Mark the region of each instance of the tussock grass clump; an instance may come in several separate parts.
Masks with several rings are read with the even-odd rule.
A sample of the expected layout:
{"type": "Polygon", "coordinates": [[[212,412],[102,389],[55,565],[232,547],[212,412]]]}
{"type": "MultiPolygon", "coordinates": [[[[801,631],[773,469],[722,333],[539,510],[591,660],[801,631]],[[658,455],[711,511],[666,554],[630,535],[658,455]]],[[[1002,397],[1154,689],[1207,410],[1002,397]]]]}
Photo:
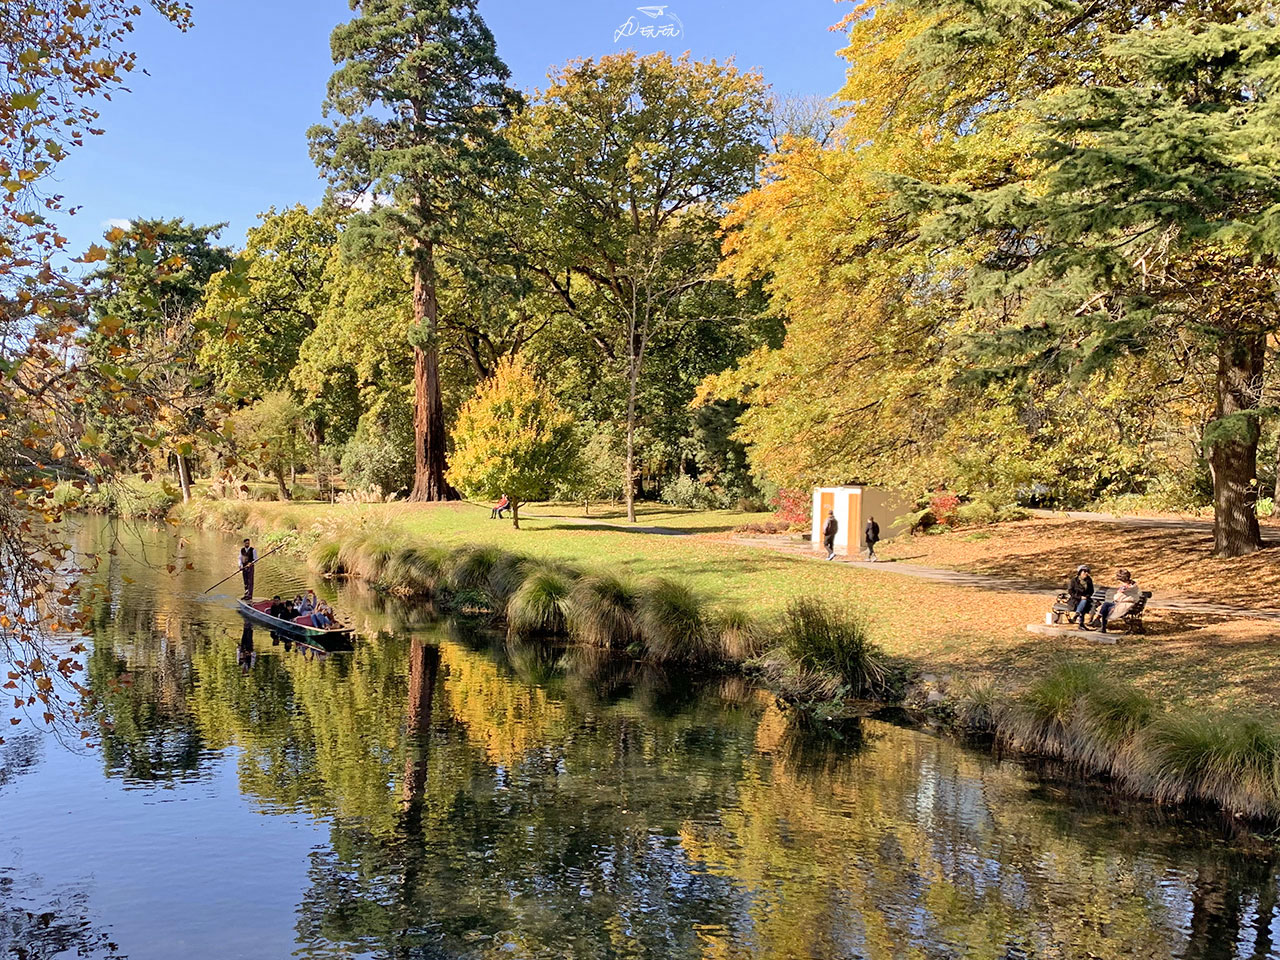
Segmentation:
{"type": "Polygon", "coordinates": [[[380,581],[386,588],[398,594],[410,596],[431,596],[437,593],[446,578],[447,553],[441,549],[429,546],[416,546],[410,545],[401,547],[387,564],[380,581]]]}
{"type": "Polygon", "coordinates": [[[1158,719],[1140,734],[1133,780],[1158,802],[1179,802],[1189,797],[1213,802],[1234,813],[1252,816],[1277,815],[1280,811],[1280,727],[1259,717],[1208,716],[1183,713],[1158,719]]]}
{"type": "Polygon", "coordinates": [[[839,677],[855,697],[880,697],[888,691],[889,677],[882,653],[871,639],[869,630],[864,620],[853,612],[833,608],[817,598],[800,598],[790,603],[783,617],[781,632],[782,645],[801,669],[832,674],[839,677]]]}
{"type": "Polygon", "coordinates": [[[307,562],[308,567],[311,571],[327,577],[340,576],[346,573],[341,561],[341,544],[335,539],[324,539],[317,542],[308,553],[307,562]]]}
{"type": "Polygon", "coordinates": [[[572,577],[561,568],[548,565],[539,565],[529,570],[522,583],[512,596],[506,609],[509,634],[515,636],[563,634],[566,630],[569,598],[573,585],[572,577]]]}
{"type": "Polygon", "coordinates": [[[487,580],[487,592],[492,601],[493,609],[497,611],[505,610],[510,600],[537,564],[521,554],[502,552],[490,567],[487,580]]]}
{"type": "Polygon", "coordinates": [[[607,573],[584,576],[574,586],[569,599],[568,622],[570,633],[576,641],[603,649],[625,649],[638,640],[638,627],[636,621],[638,594],[635,588],[621,577],[607,573]]]}
{"type": "Polygon", "coordinates": [[[1078,660],[1067,660],[1059,663],[1031,685],[1006,714],[1000,728],[1001,736],[1023,749],[1066,760],[1091,770],[1126,775],[1133,760],[1134,739],[1155,717],[1155,707],[1150,698],[1135,688],[1106,679],[1097,666],[1078,660]]]}
{"type": "Polygon", "coordinates": [[[718,649],[705,615],[706,601],[685,585],[666,579],[657,579],[648,584],[641,592],[638,600],[636,621],[642,642],[649,656],[656,661],[700,662],[705,663],[718,659],[718,649]]]}
{"type": "Polygon", "coordinates": [[[372,583],[378,582],[383,576],[392,561],[404,546],[399,536],[383,527],[372,527],[341,543],[339,554],[339,560],[347,575],[372,583]]]}
{"type": "Polygon", "coordinates": [[[713,627],[723,656],[728,662],[741,663],[756,658],[763,652],[768,638],[767,632],[761,623],[740,607],[729,607],[718,610],[713,621],[713,627]]]}
{"type": "Polygon", "coordinates": [[[449,560],[448,586],[456,594],[471,596],[483,596],[489,600],[490,578],[494,569],[502,559],[505,552],[499,548],[490,546],[467,546],[455,550],[449,560]]]}
{"type": "Polygon", "coordinates": [[[993,680],[988,677],[974,680],[963,680],[957,684],[954,693],[954,710],[956,722],[962,727],[968,730],[989,733],[996,730],[1005,711],[1005,704],[993,680]]]}
{"type": "Polygon", "coordinates": [[[217,501],[213,517],[213,526],[227,532],[235,532],[243,529],[248,523],[250,516],[250,510],[245,504],[227,501],[217,501]]]}

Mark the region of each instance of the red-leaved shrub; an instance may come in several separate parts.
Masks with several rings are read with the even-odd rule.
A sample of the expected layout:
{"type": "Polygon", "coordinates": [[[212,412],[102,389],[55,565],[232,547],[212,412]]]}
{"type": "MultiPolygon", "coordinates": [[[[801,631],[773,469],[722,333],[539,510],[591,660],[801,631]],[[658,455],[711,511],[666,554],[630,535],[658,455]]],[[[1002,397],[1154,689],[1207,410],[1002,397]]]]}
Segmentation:
{"type": "Polygon", "coordinates": [[[807,491],[782,489],[771,499],[771,505],[775,512],[775,518],[779,521],[788,524],[806,523],[810,521],[811,498],[807,491]]]}

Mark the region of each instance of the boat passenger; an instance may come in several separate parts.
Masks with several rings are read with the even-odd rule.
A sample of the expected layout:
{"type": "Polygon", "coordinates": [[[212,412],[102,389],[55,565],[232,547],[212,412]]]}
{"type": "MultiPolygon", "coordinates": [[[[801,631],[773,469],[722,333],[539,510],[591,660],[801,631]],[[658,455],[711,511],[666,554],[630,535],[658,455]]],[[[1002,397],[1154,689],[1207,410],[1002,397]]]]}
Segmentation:
{"type": "Polygon", "coordinates": [[[271,617],[283,617],[286,609],[286,605],[281,599],[280,595],[274,595],[272,599],[268,612],[271,617]]]}

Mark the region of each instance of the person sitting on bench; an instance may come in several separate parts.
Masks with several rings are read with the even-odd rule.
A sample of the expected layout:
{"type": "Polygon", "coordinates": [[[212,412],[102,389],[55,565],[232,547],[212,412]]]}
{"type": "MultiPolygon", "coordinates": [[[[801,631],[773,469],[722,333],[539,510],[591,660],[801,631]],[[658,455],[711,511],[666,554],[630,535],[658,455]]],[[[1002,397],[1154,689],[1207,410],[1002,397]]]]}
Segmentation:
{"type": "Polygon", "coordinates": [[[1088,565],[1083,564],[1078,567],[1074,576],[1067,582],[1066,589],[1068,596],[1068,604],[1071,609],[1070,620],[1078,620],[1078,629],[1087,630],[1085,619],[1090,610],[1094,592],[1094,584],[1091,577],[1091,570],[1088,565]]]}
{"type": "Polygon", "coordinates": [[[1108,621],[1123,618],[1138,603],[1142,595],[1139,587],[1129,570],[1122,568],[1117,573],[1118,584],[1111,599],[1103,603],[1099,611],[1100,627],[1102,633],[1106,633],[1108,621]]]}
{"type": "Polygon", "coordinates": [[[510,504],[509,499],[504,493],[491,512],[491,518],[503,519],[503,514],[510,504]]]}

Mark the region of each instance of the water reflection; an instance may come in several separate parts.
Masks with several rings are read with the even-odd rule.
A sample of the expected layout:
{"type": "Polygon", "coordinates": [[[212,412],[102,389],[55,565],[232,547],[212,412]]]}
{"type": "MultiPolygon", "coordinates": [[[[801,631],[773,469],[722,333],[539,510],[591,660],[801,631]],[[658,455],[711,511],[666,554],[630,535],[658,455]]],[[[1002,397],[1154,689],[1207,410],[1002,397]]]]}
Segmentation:
{"type": "MultiPolygon", "coordinates": [[[[1077,958],[1279,958],[1274,939],[1277,867],[1272,849],[1217,822],[1203,823],[1048,779],[919,732],[865,719],[833,731],[812,731],[740,678],[706,681],[587,653],[508,642],[472,620],[436,625],[419,610],[348,590],[339,600],[365,632],[353,652],[327,657],[243,624],[228,606],[198,598],[209,574],[198,563],[234,550],[234,541],[196,537],[183,547],[198,569],[157,576],[123,555],[110,565],[89,673],[108,723],[100,754],[107,777],[149,797],[178,792],[206,831],[220,830],[224,796],[270,816],[264,821],[279,837],[311,824],[322,832],[297,862],[249,846],[227,848],[222,869],[267,873],[297,907],[293,917],[260,918],[260,937],[287,935],[301,957],[1077,958]]],[[[130,878],[143,891],[181,896],[192,918],[210,910],[176,863],[143,853],[133,856],[130,878]]],[[[161,935],[133,916],[133,937],[119,948],[135,959],[164,956],[161,935]]],[[[29,756],[10,793],[46,775],[42,762],[29,756]]],[[[187,956],[222,956],[218,941],[187,938],[187,956]]],[[[86,915],[82,904],[64,898],[68,917],[86,915]]],[[[281,573],[280,591],[303,586],[281,573]]]]}

